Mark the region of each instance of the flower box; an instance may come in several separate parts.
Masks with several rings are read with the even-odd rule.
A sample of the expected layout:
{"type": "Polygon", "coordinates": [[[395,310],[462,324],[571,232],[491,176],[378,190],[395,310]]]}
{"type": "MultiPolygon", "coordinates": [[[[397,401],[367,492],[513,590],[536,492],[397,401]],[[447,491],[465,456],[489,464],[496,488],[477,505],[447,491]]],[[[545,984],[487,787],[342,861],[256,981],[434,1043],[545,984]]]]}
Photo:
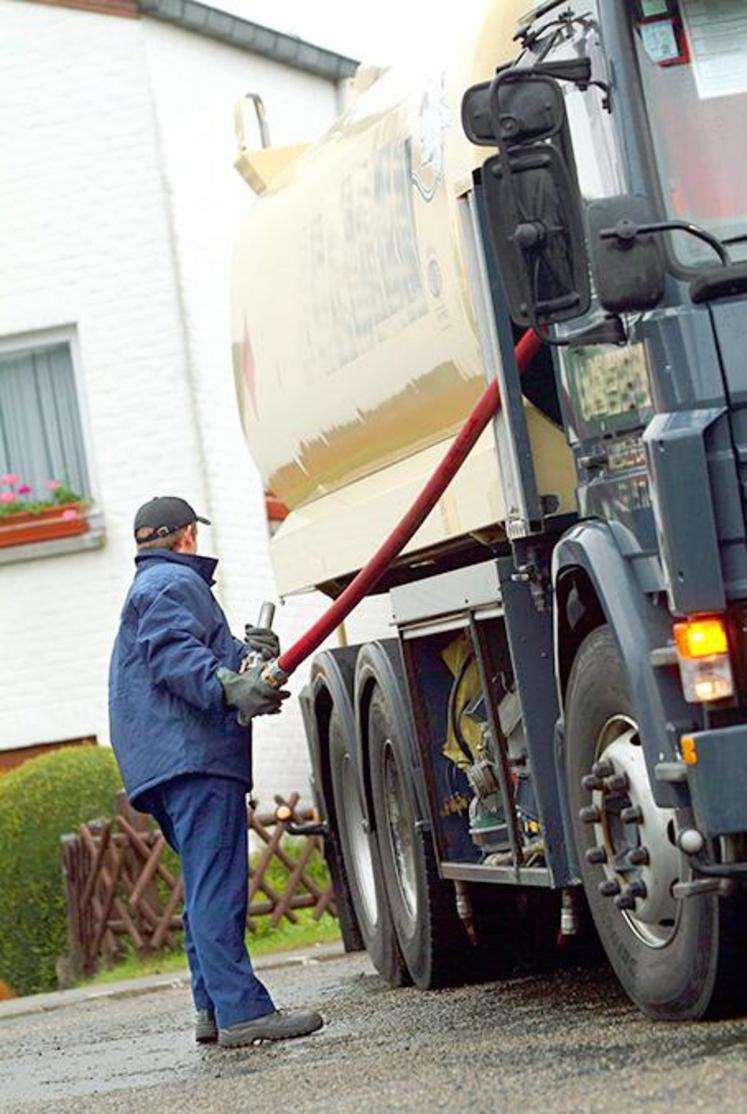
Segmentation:
{"type": "Polygon", "coordinates": [[[0,517],[0,547],[12,546],[62,538],[83,534],[88,531],[89,526],[85,507],[81,503],[73,502],[55,505],[38,511],[15,511],[0,517]]]}

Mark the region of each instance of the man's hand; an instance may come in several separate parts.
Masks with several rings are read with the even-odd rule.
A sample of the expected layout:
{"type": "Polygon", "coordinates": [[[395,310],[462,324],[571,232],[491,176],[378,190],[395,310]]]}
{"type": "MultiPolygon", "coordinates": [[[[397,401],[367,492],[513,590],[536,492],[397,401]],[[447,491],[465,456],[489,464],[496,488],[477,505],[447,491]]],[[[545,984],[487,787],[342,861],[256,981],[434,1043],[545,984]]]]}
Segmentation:
{"type": "Polygon", "coordinates": [[[261,675],[264,665],[257,665],[241,675],[224,667],[218,669],[215,674],[222,685],[227,705],[237,708],[239,724],[246,725],[254,716],[278,714],[281,710],[282,702],[291,695],[288,690],[276,689],[262,680],[261,675]]]}
{"type": "Polygon", "coordinates": [[[254,626],[246,623],[244,639],[248,652],[260,653],[264,662],[277,658],[280,654],[280,643],[277,635],[270,628],[254,626]]]}

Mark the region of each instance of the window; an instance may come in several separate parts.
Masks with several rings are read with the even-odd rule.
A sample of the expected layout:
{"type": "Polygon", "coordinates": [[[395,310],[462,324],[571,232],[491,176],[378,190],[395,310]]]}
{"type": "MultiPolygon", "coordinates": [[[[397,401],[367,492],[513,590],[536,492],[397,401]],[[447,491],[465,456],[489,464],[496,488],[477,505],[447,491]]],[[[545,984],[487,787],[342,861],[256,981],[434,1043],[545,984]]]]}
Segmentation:
{"type": "MultiPolygon", "coordinates": [[[[744,172],[747,161],[747,10],[743,0],[680,0],[680,4],[661,4],[655,19],[635,20],[636,46],[657,159],[661,190],[669,217],[703,225],[722,239],[739,238],[730,248],[732,259],[743,261],[747,252],[747,192],[744,172]]],[[[675,244],[678,257],[686,266],[719,265],[713,250],[694,237],[678,235],[675,244]]]]}
{"type": "Polygon", "coordinates": [[[86,456],[70,340],[49,334],[32,345],[0,344],[0,474],[13,474],[32,489],[27,495],[28,500],[49,498],[48,483],[56,480],[82,497],[90,497],[91,486],[86,456]]]}

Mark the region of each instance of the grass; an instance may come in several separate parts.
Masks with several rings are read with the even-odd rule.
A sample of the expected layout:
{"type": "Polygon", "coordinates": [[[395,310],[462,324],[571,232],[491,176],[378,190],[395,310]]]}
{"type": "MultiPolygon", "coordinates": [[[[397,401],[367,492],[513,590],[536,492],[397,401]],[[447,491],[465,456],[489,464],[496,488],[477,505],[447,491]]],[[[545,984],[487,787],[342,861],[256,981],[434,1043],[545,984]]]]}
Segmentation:
{"type": "MultiPolygon", "coordinates": [[[[339,921],[325,913],[319,921],[315,921],[311,909],[295,910],[298,922],[292,925],[285,917],[274,929],[266,916],[255,919],[256,931],[247,933],[246,940],[250,955],[255,958],[340,940],[339,921]]],[[[178,939],[175,947],[151,956],[139,957],[128,940],[124,941],[122,955],[112,966],[91,977],[79,980],[75,985],[82,986],[99,985],[121,980],[185,970],[187,960],[179,934],[174,934],[178,939]]],[[[316,850],[310,858],[306,870],[307,874],[321,889],[328,884],[328,872],[322,856],[316,850]]],[[[288,871],[278,859],[272,859],[264,877],[277,893],[283,890],[288,877],[288,871]]],[[[305,845],[304,838],[285,837],[282,848],[294,863],[305,845]]],[[[169,868],[179,869],[174,856],[174,862],[168,862],[169,868]]],[[[257,863],[258,854],[251,855],[252,865],[257,863]]]]}
{"type": "MultiPolygon", "coordinates": [[[[326,914],[318,921],[314,921],[311,910],[297,910],[298,923],[294,925],[284,919],[274,930],[267,924],[268,931],[257,933],[247,933],[247,946],[253,959],[265,956],[337,941],[341,938],[338,921],[326,914]]],[[[173,949],[150,956],[140,957],[134,952],[126,953],[110,967],[93,976],[79,980],[75,986],[95,986],[127,979],[183,971],[187,964],[186,954],[180,944],[173,949]]]]}

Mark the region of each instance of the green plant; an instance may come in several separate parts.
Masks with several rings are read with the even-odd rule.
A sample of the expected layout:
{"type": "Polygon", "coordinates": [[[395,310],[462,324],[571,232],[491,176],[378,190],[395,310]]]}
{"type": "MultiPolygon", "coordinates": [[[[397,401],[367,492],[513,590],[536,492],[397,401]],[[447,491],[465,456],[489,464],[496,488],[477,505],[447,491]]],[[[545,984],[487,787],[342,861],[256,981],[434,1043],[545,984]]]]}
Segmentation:
{"type": "Polygon", "coordinates": [[[61,866],[60,837],[85,821],[113,813],[115,793],[122,786],[114,757],[108,747],[68,747],[30,760],[0,779],[0,977],[18,995],[55,989],[56,983],[55,965],[66,946],[66,904],[61,866]]]}
{"type": "MultiPolygon", "coordinates": [[[[274,928],[270,916],[261,916],[254,919],[255,930],[246,937],[251,949],[253,941],[269,940],[275,936],[283,935],[287,932],[292,937],[294,929],[304,923],[313,916],[309,908],[295,911],[300,923],[296,927],[284,917],[274,928]]],[[[329,885],[329,873],[324,859],[318,850],[314,850],[304,868],[304,873],[320,890],[329,885]]],[[[264,876],[266,881],[278,895],[285,890],[291,872],[276,855],[270,862],[264,876]]],[[[306,837],[293,837],[285,835],[281,844],[282,849],[295,866],[306,844],[306,837]]],[[[250,869],[255,868],[262,854],[261,850],[250,855],[250,869]]],[[[325,912],[322,917],[323,921],[331,919],[325,912]]],[[[298,892],[304,892],[304,887],[299,883],[298,892]]]]}
{"type": "Polygon", "coordinates": [[[75,503],[89,504],[90,500],[73,490],[67,484],[55,479],[47,480],[44,485],[47,492],[44,498],[34,497],[34,490],[30,485],[23,483],[20,477],[12,472],[0,476],[0,518],[20,512],[25,512],[37,514],[55,507],[75,503]]]}
{"type": "MultiPolygon", "coordinates": [[[[341,937],[338,921],[326,915],[319,921],[314,920],[310,909],[298,910],[298,923],[294,925],[285,920],[267,934],[259,936],[255,933],[247,933],[246,943],[253,961],[263,957],[300,949],[313,949],[321,945],[336,943],[341,937]]],[[[76,984],[81,986],[104,984],[127,979],[173,972],[186,973],[187,959],[180,940],[181,934],[175,934],[175,948],[140,957],[130,946],[125,946],[122,953],[111,966],[106,967],[93,976],[80,978],[76,984]]]]}

